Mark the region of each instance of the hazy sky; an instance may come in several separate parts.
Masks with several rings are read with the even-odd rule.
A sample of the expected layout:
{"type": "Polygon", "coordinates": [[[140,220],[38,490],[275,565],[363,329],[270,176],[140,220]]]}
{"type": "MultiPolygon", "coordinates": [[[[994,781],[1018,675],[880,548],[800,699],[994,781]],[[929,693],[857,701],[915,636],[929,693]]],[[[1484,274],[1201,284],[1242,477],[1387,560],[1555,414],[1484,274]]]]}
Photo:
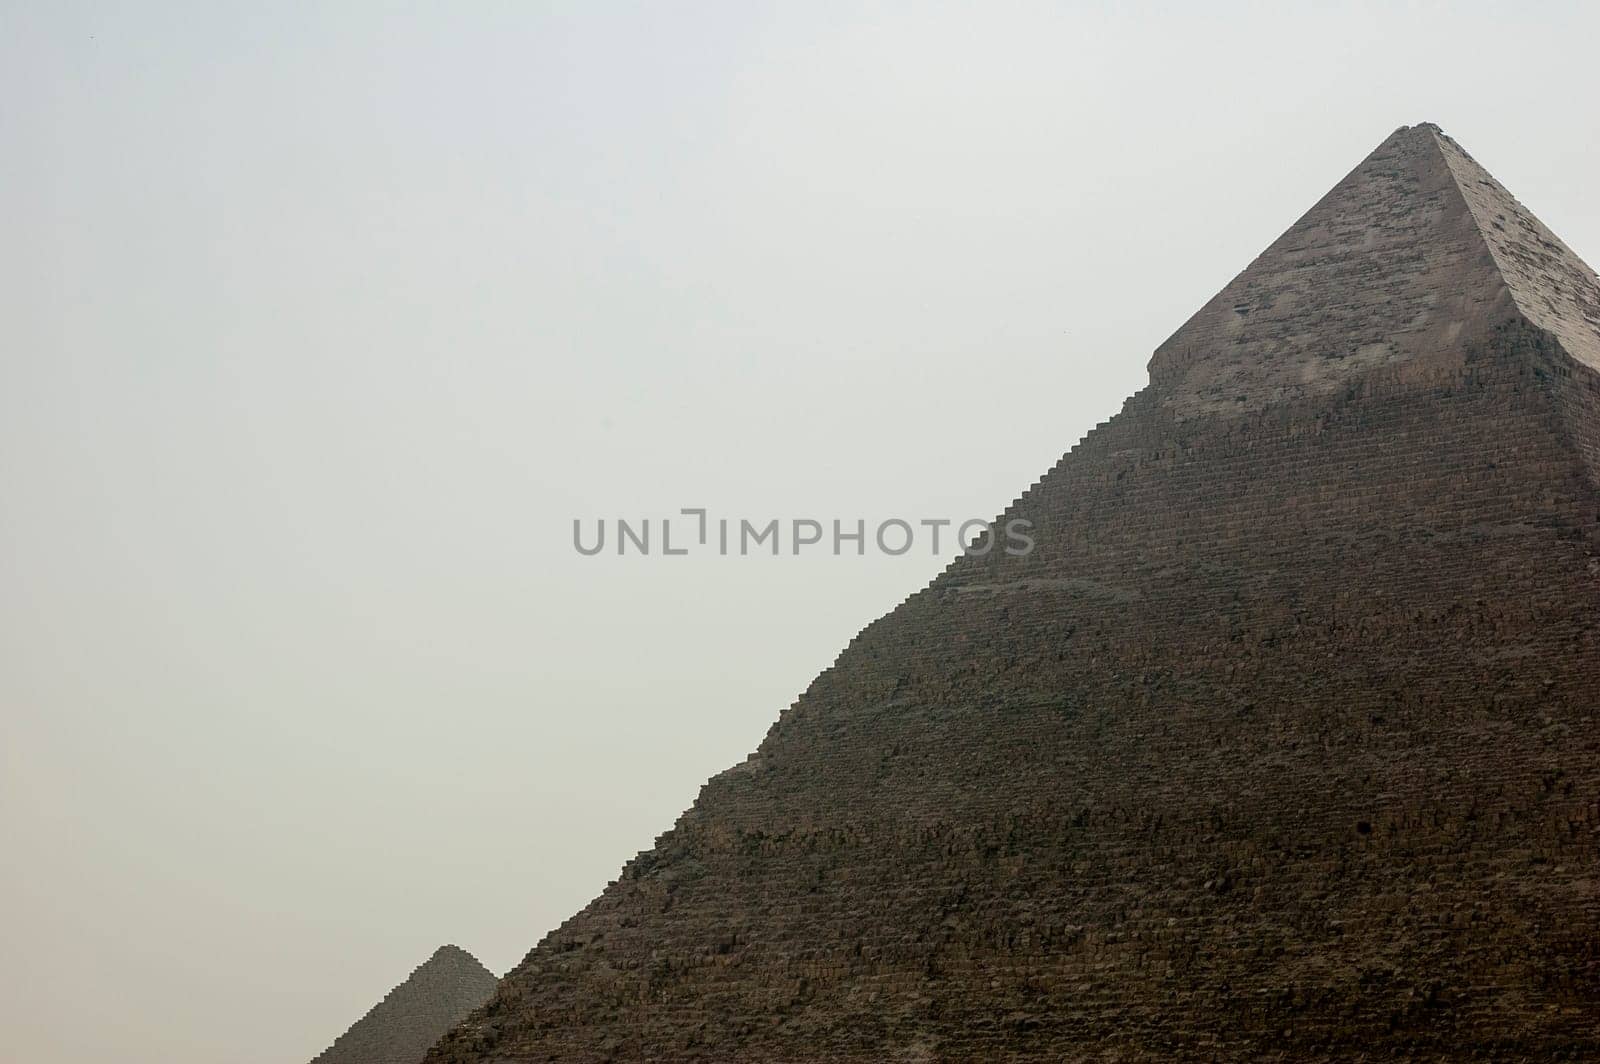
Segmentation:
{"type": "Polygon", "coordinates": [[[1436,120],[1590,262],[1600,260],[1594,4],[1183,5],[677,4],[195,5],[4,4],[0,24],[0,1019],[7,1057],[30,1064],[295,1064],[316,1053],[443,941],[457,942],[502,972],[672,823],[708,777],[738,760],[859,628],[931,578],[944,563],[919,549],[903,557],[580,557],[571,546],[572,518],[650,517],[704,505],[717,517],[992,517],[1143,382],[1150,351],[1398,125],[1436,120]]]}

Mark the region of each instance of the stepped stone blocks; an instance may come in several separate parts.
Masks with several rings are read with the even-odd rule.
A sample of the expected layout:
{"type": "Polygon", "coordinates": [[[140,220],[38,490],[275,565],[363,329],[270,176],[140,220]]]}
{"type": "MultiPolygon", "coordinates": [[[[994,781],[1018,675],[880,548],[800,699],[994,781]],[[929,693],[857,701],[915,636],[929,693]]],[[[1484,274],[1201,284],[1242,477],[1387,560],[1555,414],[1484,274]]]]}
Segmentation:
{"type": "Polygon", "coordinates": [[[312,1064],[418,1064],[430,1048],[442,1035],[490,997],[498,979],[465,950],[446,944],[327,1049],[313,1060],[312,1064]]]}
{"type": "Polygon", "coordinates": [[[709,781],[690,810],[595,901],[548,936],[427,1059],[435,1064],[542,1061],[1409,1061],[1600,1059],[1600,372],[1596,277],[1433,125],[1401,129],[1154,354],[1150,382],[1003,514],[1035,523],[1033,554],[960,558],[928,587],[862,632],[776,723],[750,759],[709,781]]]}

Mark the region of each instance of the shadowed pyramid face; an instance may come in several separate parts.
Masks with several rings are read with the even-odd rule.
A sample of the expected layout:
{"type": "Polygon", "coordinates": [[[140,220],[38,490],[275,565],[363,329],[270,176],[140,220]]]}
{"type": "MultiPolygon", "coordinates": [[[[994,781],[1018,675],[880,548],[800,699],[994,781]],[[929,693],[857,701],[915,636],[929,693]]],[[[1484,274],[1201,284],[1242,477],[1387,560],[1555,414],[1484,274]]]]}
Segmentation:
{"type": "Polygon", "coordinates": [[[504,982],[495,1000],[436,1047],[430,1061],[753,1060],[1122,1060],[1585,1058],[1600,1055],[1600,835],[1600,293],[1593,274],[1434,126],[1401,129],[1154,354],[1150,383],[1006,511],[1033,521],[1038,548],[1027,557],[966,558],[854,639],[741,765],[709,781],[692,809],[597,900],[546,939],[504,982]]]}

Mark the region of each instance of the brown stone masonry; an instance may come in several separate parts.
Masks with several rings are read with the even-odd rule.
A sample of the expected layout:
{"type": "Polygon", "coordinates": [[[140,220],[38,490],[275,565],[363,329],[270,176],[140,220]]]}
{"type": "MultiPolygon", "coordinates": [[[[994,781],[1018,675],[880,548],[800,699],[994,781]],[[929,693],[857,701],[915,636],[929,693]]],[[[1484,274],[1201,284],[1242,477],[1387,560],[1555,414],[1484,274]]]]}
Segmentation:
{"type": "Polygon", "coordinates": [[[963,559],[857,638],[778,721],[749,760],[709,781],[692,808],[596,900],[538,945],[488,1003],[434,1049],[429,1061],[1109,1061],[1600,1060],[1600,384],[1594,276],[1433,126],[1400,130],[1155,354],[1150,382],[1005,512],[1035,522],[1033,554],[963,559]]]}

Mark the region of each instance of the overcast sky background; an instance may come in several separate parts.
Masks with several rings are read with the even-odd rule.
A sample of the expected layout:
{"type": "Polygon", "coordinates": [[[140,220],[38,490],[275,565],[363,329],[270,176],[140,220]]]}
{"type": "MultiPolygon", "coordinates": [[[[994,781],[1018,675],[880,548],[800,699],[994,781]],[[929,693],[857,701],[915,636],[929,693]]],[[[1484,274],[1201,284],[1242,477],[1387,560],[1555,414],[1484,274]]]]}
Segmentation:
{"type": "Polygon", "coordinates": [[[1144,381],[1150,351],[1398,125],[1436,120],[1592,264],[1600,255],[1594,61],[1600,10],[1591,4],[1182,5],[480,4],[429,7],[4,4],[0,16],[0,1019],[8,1059],[36,1064],[294,1064],[313,1056],[444,941],[459,943],[501,973],[670,826],[707,778],[738,760],[857,630],[933,577],[953,551],[859,558],[578,557],[572,518],[659,516],[693,505],[730,518],[991,518],[1144,381]]]}

